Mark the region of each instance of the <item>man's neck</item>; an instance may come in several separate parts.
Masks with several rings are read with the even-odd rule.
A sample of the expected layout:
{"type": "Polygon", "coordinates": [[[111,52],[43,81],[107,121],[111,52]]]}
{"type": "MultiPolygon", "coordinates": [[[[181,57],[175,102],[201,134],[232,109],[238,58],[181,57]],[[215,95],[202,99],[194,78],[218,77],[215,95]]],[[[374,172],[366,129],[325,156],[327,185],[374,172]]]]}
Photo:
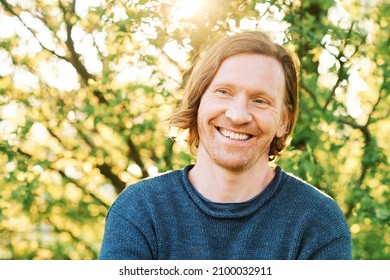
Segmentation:
{"type": "Polygon", "coordinates": [[[213,163],[208,162],[198,161],[189,173],[189,180],[198,192],[208,199],[214,202],[231,203],[237,203],[246,201],[254,197],[263,191],[275,176],[275,172],[268,164],[268,162],[260,162],[248,169],[241,172],[235,172],[224,168],[213,163]]]}

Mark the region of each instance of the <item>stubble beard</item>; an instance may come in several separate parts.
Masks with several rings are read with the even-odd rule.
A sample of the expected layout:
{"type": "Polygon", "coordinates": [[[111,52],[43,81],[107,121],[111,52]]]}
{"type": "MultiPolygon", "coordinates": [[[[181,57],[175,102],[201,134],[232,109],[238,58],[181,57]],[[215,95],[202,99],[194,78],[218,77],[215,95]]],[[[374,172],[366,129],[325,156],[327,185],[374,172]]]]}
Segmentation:
{"type": "Polygon", "coordinates": [[[270,143],[260,143],[263,145],[259,145],[257,150],[239,148],[220,143],[220,142],[213,139],[206,139],[206,141],[210,141],[206,145],[201,141],[200,143],[203,147],[205,153],[206,153],[213,163],[233,173],[241,173],[252,168],[254,166],[264,157],[268,160],[268,156],[270,143]]]}

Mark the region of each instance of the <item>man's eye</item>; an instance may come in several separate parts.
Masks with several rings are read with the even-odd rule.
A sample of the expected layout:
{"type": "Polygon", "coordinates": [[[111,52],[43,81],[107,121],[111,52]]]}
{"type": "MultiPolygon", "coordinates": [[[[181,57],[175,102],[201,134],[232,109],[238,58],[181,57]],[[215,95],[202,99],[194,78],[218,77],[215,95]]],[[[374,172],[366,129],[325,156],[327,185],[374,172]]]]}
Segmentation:
{"type": "Polygon", "coordinates": [[[217,93],[225,94],[224,95],[229,93],[227,90],[223,89],[219,89],[218,88],[217,93]]]}
{"type": "Polygon", "coordinates": [[[260,98],[256,99],[253,100],[255,101],[253,101],[256,106],[261,107],[265,107],[269,105],[269,102],[267,100],[260,98]]]}
{"type": "Polygon", "coordinates": [[[263,99],[255,99],[254,102],[258,104],[266,104],[267,102],[263,99]]]}

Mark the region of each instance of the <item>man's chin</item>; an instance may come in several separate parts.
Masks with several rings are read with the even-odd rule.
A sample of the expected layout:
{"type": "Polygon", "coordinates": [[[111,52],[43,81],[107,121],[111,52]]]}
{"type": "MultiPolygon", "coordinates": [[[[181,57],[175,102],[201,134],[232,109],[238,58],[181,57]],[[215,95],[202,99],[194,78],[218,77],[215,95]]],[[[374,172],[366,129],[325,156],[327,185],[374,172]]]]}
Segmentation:
{"type": "Polygon", "coordinates": [[[241,173],[249,169],[254,166],[254,162],[249,161],[245,161],[239,160],[235,161],[230,159],[231,160],[216,160],[216,162],[219,166],[228,171],[234,173],[241,173]]]}

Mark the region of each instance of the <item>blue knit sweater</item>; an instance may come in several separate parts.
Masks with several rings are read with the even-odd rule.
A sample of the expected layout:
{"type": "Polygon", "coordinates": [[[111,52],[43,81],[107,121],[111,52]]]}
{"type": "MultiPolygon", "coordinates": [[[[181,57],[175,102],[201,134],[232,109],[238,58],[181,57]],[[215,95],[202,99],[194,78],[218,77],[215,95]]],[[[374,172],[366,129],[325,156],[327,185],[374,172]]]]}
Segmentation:
{"type": "Polygon", "coordinates": [[[351,238],[349,228],[343,214],[335,201],[312,186],[284,172],[278,166],[276,176],[259,197],[239,211],[230,211],[212,208],[195,190],[188,179],[188,171],[193,167],[188,165],[185,169],[171,172],[152,178],[143,180],[124,190],[111,207],[107,216],[105,232],[99,259],[274,259],[351,259],[351,238]]]}

